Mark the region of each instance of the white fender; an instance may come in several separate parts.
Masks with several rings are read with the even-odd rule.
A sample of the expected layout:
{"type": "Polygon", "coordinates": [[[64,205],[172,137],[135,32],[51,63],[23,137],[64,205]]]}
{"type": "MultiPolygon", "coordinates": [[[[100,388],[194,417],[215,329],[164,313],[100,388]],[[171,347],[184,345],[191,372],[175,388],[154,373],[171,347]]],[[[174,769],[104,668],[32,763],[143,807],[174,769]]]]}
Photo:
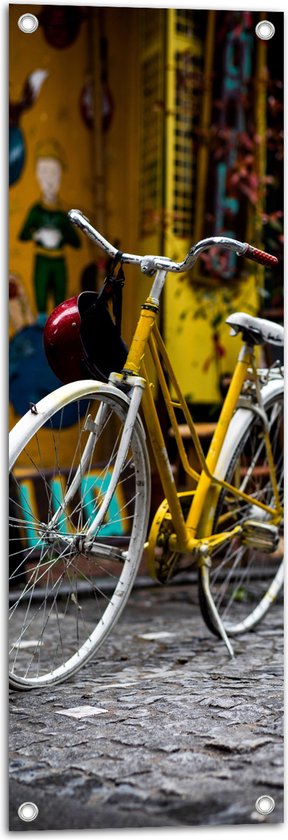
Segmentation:
{"type": "MultiPolygon", "coordinates": [[[[229,426],[222,449],[217,464],[215,471],[215,476],[221,479],[225,479],[226,472],[231,459],[245,432],[248,428],[255,414],[248,408],[237,408],[229,426]]],[[[273,379],[262,388],[261,392],[264,403],[269,399],[282,393],[284,386],[283,379],[273,379]]]]}
{"type": "MultiPolygon", "coordinates": [[[[252,410],[240,408],[236,410],[229,427],[217,465],[215,472],[216,476],[221,479],[225,479],[227,469],[235,451],[253,418],[254,414],[252,410]]],[[[259,603],[250,615],[245,619],[237,624],[229,624],[225,623],[225,629],[229,635],[235,635],[248,630],[258,622],[268,610],[270,605],[275,599],[282,586],[284,578],[284,564],[283,560],[269,588],[259,603]]],[[[271,397],[283,394],[284,387],[284,383],[283,379],[273,379],[261,389],[265,408],[265,404],[271,397]]],[[[256,515],[259,516],[259,508],[256,515]]],[[[209,580],[207,585],[209,590],[209,580]]]]}
{"type": "MultiPolygon", "coordinates": [[[[50,393],[37,403],[33,409],[29,409],[25,415],[18,421],[9,434],[9,469],[12,468],[23,447],[30,439],[50,418],[57,410],[60,410],[66,406],[72,398],[83,398],[89,394],[102,394],[117,399],[118,404],[121,403],[126,412],[129,407],[130,403],[129,397],[110,383],[108,384],[89,379],[70,383],[62,386],[50,393]]],[[[145,441],[145,436],[142,424],[139,420],[138,428],[141,427],[142,435],[145,441]]]]}

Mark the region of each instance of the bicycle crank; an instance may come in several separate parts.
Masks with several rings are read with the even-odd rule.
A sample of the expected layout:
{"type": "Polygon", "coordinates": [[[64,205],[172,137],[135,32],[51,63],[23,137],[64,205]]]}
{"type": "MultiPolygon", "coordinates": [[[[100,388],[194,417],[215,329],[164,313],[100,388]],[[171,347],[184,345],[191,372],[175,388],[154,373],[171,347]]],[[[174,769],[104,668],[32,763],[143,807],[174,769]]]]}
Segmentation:
{"type": "MultiPolygon", "coordinates": [[[[184,555],[178,552],[173,552],[169,547],[169,539],[174,530],[172,519],[169,509],[167,500],[165,498],[160,505],[154,517],[150,530],[147,546],[145,553],[148,572],[153,579],[165,584],[178,572],[191,567],[192,563],[192,559],[191,555],[184,555]]],[[[194,491],[178,493],[178,496],[184,517],[188,514],[194,491]]]]}

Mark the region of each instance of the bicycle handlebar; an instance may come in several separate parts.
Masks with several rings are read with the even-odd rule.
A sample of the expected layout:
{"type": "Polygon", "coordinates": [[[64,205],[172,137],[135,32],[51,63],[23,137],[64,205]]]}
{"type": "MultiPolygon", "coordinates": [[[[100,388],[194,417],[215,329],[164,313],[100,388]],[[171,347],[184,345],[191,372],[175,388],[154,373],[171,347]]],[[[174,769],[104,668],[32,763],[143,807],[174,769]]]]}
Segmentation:
{"type": "MultiPolygon", "coordinates": [[[[156,270],[162,270],[180,273],[189,270],[195,263],[200,253],[212,247],[224,248],[233,251],[238,255],[243,256],[260,264],[271,267],[278,264],[278,258],[270,254],[260,250],[246,243],[223,236],[216,236],[201,240],[191,247],[183,261],[179,263],[173,261],[165,257],[150,255],[143,256],[121,252],[121,262],[140,265],[140,268],[143,273],[152,276],[156,270]]],[[[80,210],[75,209],[71,209],[68,213],[71,222],[77,226],[94,241],[98,244],[99,247],[111,257],[115,257],[118,252],[116,248],[98,232],[80,210]]]]}

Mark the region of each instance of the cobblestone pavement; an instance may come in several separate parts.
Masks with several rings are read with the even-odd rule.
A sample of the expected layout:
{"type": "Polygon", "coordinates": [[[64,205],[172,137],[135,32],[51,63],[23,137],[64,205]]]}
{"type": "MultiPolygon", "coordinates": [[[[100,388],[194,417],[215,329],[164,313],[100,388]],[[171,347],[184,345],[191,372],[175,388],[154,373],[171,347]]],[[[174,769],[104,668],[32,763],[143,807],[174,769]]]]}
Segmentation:
{"type": "Polygon", "coordinates": [[[278,823],[283,821],[283,797],[282,692],[283,604],[276,605],[255,631],[234,640],[235,660],[230,660],[223,645],[207,631],[199,612],[196,587],[170,586],[165,588],[153,587],[135,588],[122,617],[97,657],[69,682],[51,689],[11,693],[10,744],[10,831],[54,829],[152,827],[278,823]],[[19,805],[26,801],[35,801],[40,811],[34,823],[22,823],[17,813],[19,805]],[[262,819],[255,809],[255,801],[263,794],[271,795],[277,805],[272,814],[262,819]],[[88,717],[75,718],[63,715],[64,711],[84,706],[92,707],[88,717]]]}

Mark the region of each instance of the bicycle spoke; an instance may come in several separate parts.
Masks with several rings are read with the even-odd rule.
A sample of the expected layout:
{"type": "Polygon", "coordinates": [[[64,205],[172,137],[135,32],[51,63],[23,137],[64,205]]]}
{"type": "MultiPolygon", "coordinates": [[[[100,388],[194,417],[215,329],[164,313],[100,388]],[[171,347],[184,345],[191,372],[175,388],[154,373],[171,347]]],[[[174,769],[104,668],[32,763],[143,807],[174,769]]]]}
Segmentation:
{"type": "MultiPolygon", "coordinates": [[[[252,624],[267,610],[270,602],[263,597],[277,573],[280,560],[274,557],[272,540],[270,553],[263,554],[255,536],[255,545],[243,540],[240,533],[230,541],[219,546],[212,552],[212,567],[209,574],[210,590],[215,604],[225,626],[232,632],[239,632],[252,624]],[[262,603],[260,609],[254,611],[255,605],[262,603]]],[[[232,529],[237,525],[242,526],[244,534],[246,522],[252,519],[252,534],[254,521],[261,534],[261,524],[269,523],[269,515],[252,503],[259,501],[270,507],[274,506],[275,502],[262,425],[255,417],[247,434],[231,462],[226,478],[229,483],[233,484],[250,496],[251,504],[235,499],[223,492],[220,498],[217,518],[219,531],[232,529]]],[[[267,408],[271,447],[280,498],[283,493],[283,422],[282,401],[281,397],[267,408]]],[[[210,629],[214,629],[210,613],[207,618],[210,629]]],[[[202,600],[203,613],[205,618],[205,601],[202,600]]]]}
{"type": "Polygon", "coordinates": [[[144,545],[148,512],[143,476],[147,474],[147,458],[139,432],[134,433],[124,462],[119,465],[119,475],[105,515],[98,525],[93,539],[87,535],[107,493],[117,458],[126,415],[120,400],[120,408],[103,388],[103,396],[91,395],[85,399],[85,411],[79,398],[74,401],[76,414],[68,463],[62,435],[64,408],[59,410],[59,393],[55,392],[55,411],[45,423],[45,431],[37,429],[31,439],[26,440],[21,452],[20,461],[13,464],[14,484],[11,496],[10,545],[11,582],[15,586],[10,595],[10,632],[11,680],[20,687],[60,681],[76,670],[100,645],[122,609],[127,599],[144,545]],[[26,479],[25,496],[21,485],[26,479]],[[53,419],[57,412],[57,424],[53,419]]]}

